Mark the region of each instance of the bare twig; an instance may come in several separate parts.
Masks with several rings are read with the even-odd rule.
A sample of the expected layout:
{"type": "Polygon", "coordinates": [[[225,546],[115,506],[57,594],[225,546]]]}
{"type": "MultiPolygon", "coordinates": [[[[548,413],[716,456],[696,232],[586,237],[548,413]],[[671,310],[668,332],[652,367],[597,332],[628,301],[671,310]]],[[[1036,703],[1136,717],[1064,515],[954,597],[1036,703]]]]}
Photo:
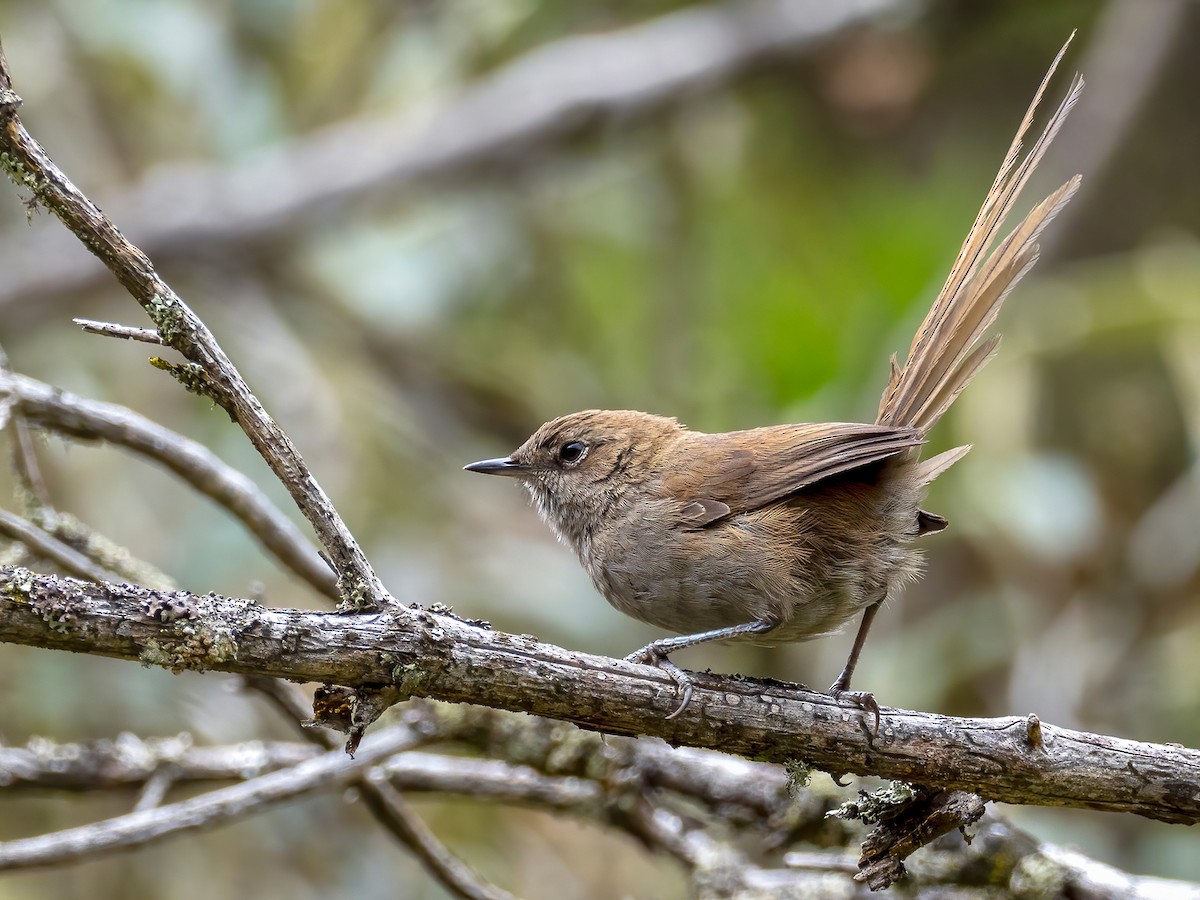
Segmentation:
{"type": "Polygon", "coordinates": [[[459,794],[479,800],[526,805],[554,811],[568,811],[577,815],[597,816],[603,800],[603,788],[595,782],[572,776],[546,776],[527,766],[516,766],[501,761],[451,757],[439,754],[411,751],[393,758],[379,768],[394,786],[405,791],[459,794]]]}
{"type": "Polygon", "coordinates": [[[178,586],[172,578],[152,564],[135,556],[129,549],[117,543],[67,512],[55,511],[53,518],[54,527],[53,536],[81,553],[100,567],[118,575],[116,580],[133,582],[149,588],[164,590],[175,590],[178,586]]]}
{"type": "Polygon", "coordinates": [[[164,765],[152,774],[144,783],[133,809],[136,812],[157,808],[163,804],[170,787],[177,781],[172,765],[164,765]]]}
{"type": "Polygon", "coordinates": [[[0,90],[15,99],[0,104],[0,161],[17,185],[32,190],[37,202],[50,209],[77,238],[108,267],[154,322],[163,341],[189,360],[182,366],[159,360],[157,365],[169,371],[190,389],[214,400],[239,425],[313,527],[339,576],[339,595],[357,609],[382,608],[390,600],[374,570],[292,442],[268,414],[205,325],[156,272],[147,257],[122,234],[100,209],[78,190],[25,129],[15,112],[20,100],[14,95],[6,61],[0,48],[0,90]]]}
{"type": "Polygon", "coordinates": [[[36,557],[53,563],[75,576],[94,581],[121,581],[118,575],[96,564],[92,559],[28,521],[6,510],[0,509],[0,535],[21,543],[36,557]]]}
{"type": "MultiPolygon", "coordinates": [[[[55,515],[51,498],[41,474],[31,436],[23,414],[8,412],[12,422],[6,422],[6,412],[0,408],[0,430],[10,426],[13,440],[12,450],[14,470],[21,488],[27,495],[27,502],[36,506],[41,525],[53,528],[55,515]]],[[[7,352],[0,346],[0,377],[11,372],[7,352]]]]}
{"type": "Polygon", "coordinates": [[[66,436],[82,440],[101,440],[122,446],[161,465],[230,512],[283,565],[325,596],[338,600],[334,575],[300,531],[249,478],[226,464],[204,446],[119,405],[84,399],[27,377],[0,371],[0,396],[16,397],[22,413],[30,422],[66,436]]]}
{"type": "Polygon", "coordinates": [[[297,743],[256,741],[217,747],[194,747],[188,735],[165,738],[142,738],[126,733],[115,739],[72,744],[58,744],[41,738],[33,739],[24,747],[0,747],[0,788],[35,788],[81,791],[139,786],[151,779],[163,766],[170,766],[178,781],[219,781],[244,780],[294,765],[318,755],[319,751],[311,746],[297,743]]]}
{"type": "Polygon", "coordinates": [[[802,760],[823,771],[876,775],[934,787],[975,792],[989,800],[1127,811],[1169,822],[1200,822],[1200,751],[1084,733],[1042,724],[1037,745],[1030,743],[1028,718],[986,719],[953,718],[886,708],[878,738],[862,722],[860,710],[799,686],[694,673],[695,699],[676,720],[665,719],[678,705],[673,682],[660,669],[568,651],[524,637],[496,633],[446,616],[418,610],[415,627],[392,613],[353,616],[264,608],[251,601],[146,590],[135,586],[94,585],[0,567],[0,641],[132,659],[177,670],[215,670],[345,686],[389,686],[399,693],[529,712],[614,733],[660,736],[674,744],[714,748],[777,762],[802,760]],[[56,629],[50,620],[70,617],[73,627],[56,629]]]}
{"type": "Polygon", "coordinates": [[[480,877],[442,844],[381,771],[375,769],[367,772],[359,790],[370,787],[370,793],[364,793],[364,799],[373,810],[378,810],[377,817],[403,844],[407,846],[444,887],[456,895],[471,900],[512,900],[511,894],[483,881],[480,877]]]}
{"type": "MultiPolygon", "coordinates": [[[[30,788],[82,791],[143,788],[165,769],[170,771],[174,783],[203,783],[247,780],[316,757],[322,751],[310,743],[255,741],[224,746],[194,747],[186,737],[142,739],[128,733],[117,739],[63,745],[37,738],[24,747],[0,747],[0,791],[30,788]]],[[[396,789],[413,792],[459,794],[480,800],[592,815],[599,809],[603,789],[593,780],[572,776],[547,776],[530,767],[492,759],[478,759],[409,750],[382,763],[378,769],[396,789]]]]}
{"type": "Polygon", "coordinates": [[[406,749],[419,739],[409,728],[398,726],[380,732],[364,743],[358,756],[351,759],[339,751],[332,751],[292,767],[180,802],[46,835],[0,843],[0,871],[55,865],[142,845],[189,830],[207,828],[250,815],[266,808],[316,790],[342,786],[390,756],[406,749]]]}
{"type": "MultiPolygon", "coordinates": [[[[194,255],[201,246],[210,254],[269,237],[313,216],[392,191],[478,171],[500,172],[569,143],[583,131],[600,130],[614,121],[630,122],[668,102],[719,87],[762,65],[789,58],[824,43],[840,31],[903,6],[898,0],[758,0],[690,8],[607,34],[564,39],[530,52],[462,91],[431,114],[427,109],[394,121],[345,123],[303,138],[232,169],[175,165],[157,172],[127,194],[108,199],[103,206],[132,233],[145,236],[144,248],[151,256],[194,255]]],[[[104,275],[99,263],[81,254],[73,254],[64,235],[43,225],[18,240],[0,240],[0,304],[89,287],[104,275]]]]}
{"type": "Polygon", "coordinates": [[[80,318],[74,318],[72,321],[86,332],[106,336],[122,339],[128,339],[158,345],[163,345],[163,341],[157,330],[135,327],[80,318]]]}
{"type": "MultiPolygon", "coordinates": [[[[487,883],[445,847],[419,817],[389,780],[394,775],[381,769],[369,771],[357,785],[365,804],[379,822],[416,856],[436,880],[452,893],[468,900],[511,900],[511,895],[487,883]]],[[[247,682],[271,701],[300,732],[310,742],[331,750],[342,745],[341,735],[324,728],[302,725],[308,717],[308,709],[297,688],[274,679],[252,678],[247,682]]]]}
{"type": "MultiPolygon", "coordinates": [[[[128,579],[154,587],[171,588],[175,586],[169,578],[147,562],[138,559],[111,540],[99,534],[73,516],[56,510],[41,474],[26,415],[19,398],[7,388],[14,377],[4,351],[0,347],[0,428],[4,427],[6,417],[11,417],[13,461],[19,487],[18,496],[30,510],[27,515],[31,521],[24,523],[11,516],[6,520],[9,536],[18,541],[17,531],[40,543],[42,559],[59,559],[68,572],[95,579],[102,576],[104,580],[128,579]],[[78,564],[85,559],[91,564],[84,569],[78,564]]],[[[21,544],[31,550],[27,542],[21,544]]]]}

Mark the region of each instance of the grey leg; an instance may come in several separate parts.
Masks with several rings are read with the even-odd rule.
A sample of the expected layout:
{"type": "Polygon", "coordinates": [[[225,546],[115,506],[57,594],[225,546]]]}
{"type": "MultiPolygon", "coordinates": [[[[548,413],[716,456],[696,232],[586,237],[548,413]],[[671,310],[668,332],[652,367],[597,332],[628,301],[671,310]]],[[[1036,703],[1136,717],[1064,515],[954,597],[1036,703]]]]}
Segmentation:
{"type": "Polygon", "coordinates": [[[874,735],[878,735],[880,720],[880,712],[879,707],[872,693],[861,691],[850,691],[849,686],[868,633],[874,618],[882,604],[882,599],[868,607],[864,612],[863,617],[844,668],[830,688],[828,692],[834,699],[850,701],[874,716],[874,735]]]}
{"type": "Polygon", "coordinates": [[[779,622],[762,620],[686,635],[656,640],[626,657],[626,661],[654,665],[666,672],[673,680],[683,695],[679,706],[666,719],[672,719],[681,714],[690,702],[693,692],[693,682],[686,672],[668,659],[671,653],[707,642],[728,639],[747,634],[764,634],[778,627],[779,622]]]}

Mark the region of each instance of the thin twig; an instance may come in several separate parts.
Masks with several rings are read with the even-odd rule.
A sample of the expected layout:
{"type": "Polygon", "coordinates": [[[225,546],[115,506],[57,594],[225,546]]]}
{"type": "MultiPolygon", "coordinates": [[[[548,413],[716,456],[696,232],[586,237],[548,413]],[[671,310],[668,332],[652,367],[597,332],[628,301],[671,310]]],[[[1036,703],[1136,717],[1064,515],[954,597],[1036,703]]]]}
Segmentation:
{"type": "Polygon", "coordinates": [[[513,895],[484,881],[470,868],[446,848],[379,769],[369,770],[360,785],[365,803],[376,813],[376,818],[420,860],[441,885],[454,894],[469,900],[513,900],[513,895]]]}
{"type": "MultiPolygon", "coordinates": [[[[127,733],[116,740],[59,744],[39,738],[22,747],[0,747],[0,791],[31,788],[71,791],[94,791],[144,787],[166,769],[175,784],[247,780],[315,757],[322,751],[312,743],[255,741],[221,746],[195,747],[182,738],[140,738],[127,733]]],[[[410,750],[382,762],[378,769],[396,789],[415,792],[457,794],[484,801],[523,805],[584,815],[595,815],[601,806],[602,790],[596,781],[574,776],[548,776],[531,767],[492,759],[481,759],[410,750]]],[[[717,766],[718,754],[709,754],[717,766]]],[[[747,779],[744,788],[755,787],[747,779]]]]}
{"type": "MultiPolygon", "coordinates": [[[[0,157],[11,178],[20,186],[32,190],[36,201],[53,212],[87,249],[103,261],[154,322],[165,343],[189,360],[183,366],[160,360],[156,363],[176,376],[186,387],[215,401],[239,425],[313,527],[339,576],[339,595],[358,609],[379,609],[390,603],[390,598],[358,544],[290,439],[266,411],[205,325],[157,273],[149,261],[85,195],[81,193],[26,130],[16,114],[17,102],[0,103],[0,157]]],[[[4,54],[0,48],[0,89],[11,94],[12,83],[4,54]]]]}
{"type": "Polygon", "coordinates": [[[6,510],[0,509],[0,535],[23,544],[34,557],[53,563],[74,576],[97,582],[115,582],[121,580],[120,576],[96,564],[92,559],[30,522],[6,510]]]}
{"type": "MultiPolygon", "coordinates": [[[[55,514],[51,498],[40,471],[32,439],[24,415],[19,412],[12,414],[11,422],[5,422],[5,416],[0,413],[0,431],[7,426],[11,428],[13,439],[12,449],[14,470],[21,488],[27,495],[27,502],[36,506],[40,524],[53,530],[55,514]]],[[[11,370],[6,351],[0,345],[0,375],[9,374],[11,370]]]]}
{"type": "Polygon", "coordinates": [[[56,511],[54,517],[54,537],[74,548],[102,568],[114,573],[119,581],[126,581],[161,590],[175,590],[178,586],[172,578],[151,563],[134,555],[130,550],[82,522],[70,513],[56,511]]]}
{"type": "Polygon", "coordinates": [[[42,738],[31,739],[24,747],[0,747],[0,788],[16,789],[29,787],[73,791],[86,791],[129,787],[143,784],[164,766],[170,766],[178,782],[241,781],[297,764],[318,755],[319,751],[310,745],[291,742],[271,742],[255,741],[216,747],[195,747],[187,734],[166,738],[142,738],[126,732],[115,739],[61,745],[42,738]]]}
{"type": "Polygon", "coordinates": [[[224,462],[204,446],[119,405],[84,399],[28,377],[0,372],[0,396],[16,396],[21,412],[30,422],[66,436],[84,440],[102,440],[121,446],[165,467],[201,493],[225,508],[285,567],[328,598],[338,599],[334,574],[295,525],[266,496],[250,479],[224,462]]]}
{"type": "MultiPolygon", "coordinates": [[[[379,822],[416,856],[436,880],[450,892],[467,900],[512,900],[512,895],[482,880],[474,871],[447,849],[418,816],[399,792],[388,780],[393,775],[377,769],[367,773],[358,786],[365,804],[379,822]]],[[[247,678],[247,684],[268,699],[308,741],[331,750],[341,746],[343,737],[329,729],[303,725],[310,710],[298,688],[275,679],[247,678]]]]}
{"type": "Polygon", "coordinates": [[[158,345],[163,345],[163,341],[157,330],[98,321],[81,318],[73,318],[73,323],[79,326],[86,332],[121,339],[128,339],[158,345]]]}
{"type": "Polygon", "coordinates": [[[395,787],[405,791],[459,794],[478,800],[525,805],[556,811],[568,811],[577,815],[598,815],[603,799],[603,788],[595,782],[572,776],[547,776],[530,767],[514,765],[499,760],[452,757],[434,753],[411,751],[388,760],[379,769],[395,787]]]}
{"type": "Polygon", "coordinates": [[[144,783],[133,810],[137,812],[156,808],[162,805],[170,788],[177,781],[171,765],[164,765],[152,774],[144,783]]]}
{"type": "Polygon", "coordinates": [[[46,835],[0,843],[0,871],[57,865],[142,845],[189,830],[208,828],[254,814],[266,808],[317,790],[343,786],[387,758],[412,746],[419,739],[408,727],[396,726],[379,732],[362,744],[358,757],[350,758],[337,749],[292,767],[180,802],[46,835]]]}
{"type": "Polygon", "coordinates": [[[835,872],[852,876],[858,873],[858,866],[855,857],[841,850],[834,851],[795,851],[785,854],[783,861],[785,866],[791,869],[812,871],[835,872]]]}

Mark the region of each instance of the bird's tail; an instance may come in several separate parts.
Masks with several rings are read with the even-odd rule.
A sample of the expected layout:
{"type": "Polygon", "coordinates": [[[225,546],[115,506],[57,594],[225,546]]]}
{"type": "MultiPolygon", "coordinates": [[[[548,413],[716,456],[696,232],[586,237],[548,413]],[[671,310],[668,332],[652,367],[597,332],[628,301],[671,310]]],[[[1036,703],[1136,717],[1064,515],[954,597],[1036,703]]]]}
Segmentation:
{"type": "MultiPolygon", "coordinates": [[[[1024,118],[987,197],[959,253],[946,282],[915,337],[903,367],[893,357],[889,382],[881,400],[877,423],[896,427],[911,426],[928,433],[994,352],[1000,336],[983,340],[983,334],[994,320],[1009,291],[1037,261],[1039,233],[1074,194],[1081,180],[1077,174],[1039,204],[984,258],[1016,200],[1080,94],[1084,81],[1076,75],[1065,98],[1029,151],[1020,159],[1023,139],[1053,73],[1070,43],[1069,38],[1044,78],[1024,118]]],[[[932,472],[929,481],[963,454],[957,453],[932,472]]]]}

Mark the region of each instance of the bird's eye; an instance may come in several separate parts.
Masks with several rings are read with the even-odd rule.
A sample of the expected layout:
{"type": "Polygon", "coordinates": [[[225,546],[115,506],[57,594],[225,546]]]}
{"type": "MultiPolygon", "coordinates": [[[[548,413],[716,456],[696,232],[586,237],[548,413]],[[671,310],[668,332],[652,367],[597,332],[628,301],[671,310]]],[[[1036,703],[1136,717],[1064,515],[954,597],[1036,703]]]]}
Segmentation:
{"type": "Polygon", "coordinates": [[[587,445],[580,441],[571,441],[562,445],[559,450],[559,459],[563,462],[569,464],[577,463],[583,458],[587,451],[587,445]]]}

